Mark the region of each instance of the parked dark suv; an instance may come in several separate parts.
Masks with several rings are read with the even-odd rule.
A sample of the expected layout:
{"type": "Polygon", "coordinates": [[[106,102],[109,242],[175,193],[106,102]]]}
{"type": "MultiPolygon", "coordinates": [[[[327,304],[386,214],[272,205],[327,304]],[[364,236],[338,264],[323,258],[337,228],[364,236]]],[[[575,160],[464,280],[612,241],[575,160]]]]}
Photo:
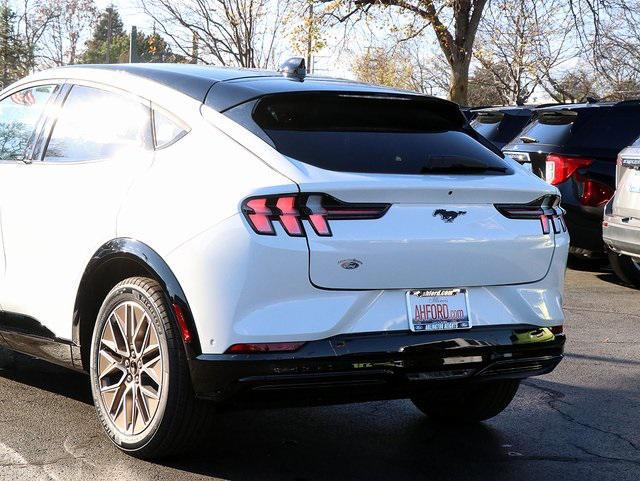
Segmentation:
{"type": "Polygon", "coordinates": [[[496,146],[501,149],[515,137],[526,125],[530,120],[534,112],[534,108],[530,106],[510,106],[508,107],[496,107],[484,108],[472,111],[475,115],[470,123],[473,128],[496,146]]]}
{"type": "Polygon", "coordinates": [[[562,203],[567,212],[566,220],[571,236],[571,253],[586,257],[601,257],[604,253],[604,244],[602,238],[602,222],[604,206],[614,193],[617,154],[624,148],[632,143],[640,134],[640,101],[623,101],[619,102],[598,102],[555,106],[538,109],[532,120],[517,137],[503,148],[504,152],[522,163],[530,161],[533,172],[559,188],[562,194],[562,203]]]}

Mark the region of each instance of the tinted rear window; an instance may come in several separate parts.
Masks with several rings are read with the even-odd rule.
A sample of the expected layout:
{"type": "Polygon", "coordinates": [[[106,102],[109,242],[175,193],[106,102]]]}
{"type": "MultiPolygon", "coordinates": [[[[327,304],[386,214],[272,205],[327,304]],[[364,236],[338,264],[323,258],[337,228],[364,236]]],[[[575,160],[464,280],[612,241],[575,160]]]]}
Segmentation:
{"type": "Polygon", "coordinates": [[[253,120],[266,134],[279,152],[294,159],[325,169],[336,171],[397,174],[478,173],[504,173],[510,170],[504,161],[465,132],[465,122],[456,105],[442,101],[343,94],[306,94],[302,95],[281,95],[265,97],[257,103],[252,116],[253,120]]]}
{"type": "Polygon", "coordinates": [[[529,115],[514,115],[504,114],[500,116],[492,115],[483,115],[481,112],[471,123],[472,127],[483,136],[489,140],[500,143],[507,143],[513,139],[523,129],[530,119],[529,115]]]}
{"type": "Polygon", "coordinates": [[[609,152],[617,152],[634,141],[640,133],[640,110],[636,108],[622,107],[593,107],[573,110],[573,117],[568,116],[564,118],[552,115],[551,112],[543,115],[522,132],[522,136],[529,137],[539,143],[562,146],[575,150],[581,150],[609,152]]]}
{"type": "Polygon", "coordinates": [[[517,140],[520,141],[524,138],[526,141],[552,145],[563,145],[567,140],[577,118],[577,114],[573,112],[541,112],[521,133],[517,140]]]}

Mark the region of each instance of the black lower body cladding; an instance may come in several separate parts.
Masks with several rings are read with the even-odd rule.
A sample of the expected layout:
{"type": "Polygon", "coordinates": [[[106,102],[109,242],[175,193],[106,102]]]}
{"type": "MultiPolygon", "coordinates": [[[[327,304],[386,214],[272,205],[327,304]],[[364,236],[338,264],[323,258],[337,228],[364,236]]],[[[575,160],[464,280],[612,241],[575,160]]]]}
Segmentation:
{"type": "Polygon", "coordinates": [[[375,399],[407,398],[436,385],[466,384],[499,379],[518,379],[547,373],[553,370],[562,358],[565,335],[553,334],[550,329],[527,325],[502,326],[476,327],[469,330],[418,334],[407,331],[350,335],[343,335],[306,343],[299,351],[286,353],[200,355],[190,362],[192,380],[196,394],[200,397],[222,402],[287,405],[324,404],[365,401],[375,399]]]}

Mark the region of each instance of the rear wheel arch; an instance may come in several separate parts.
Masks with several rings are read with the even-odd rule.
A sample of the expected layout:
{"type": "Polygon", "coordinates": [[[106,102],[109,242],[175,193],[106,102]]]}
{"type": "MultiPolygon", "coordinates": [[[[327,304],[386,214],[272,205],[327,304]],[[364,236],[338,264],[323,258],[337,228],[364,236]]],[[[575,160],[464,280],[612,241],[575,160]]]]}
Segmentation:
{"type": "MultiPolygon", "coordinates": [[[[156,280],[164,290],[169,305],[177,304],[184,315],[192,338],[189,343],[183,343],[189,359],[200,353],[199,340],[191,311],[186,296],[174,274],[161,256],[150,247],[142,242],[129,238],[116,238],[102,245],[93,256],[86,267],[79,285],[74,307],[72,335],[74,344],[80,346],[82,366],[84,370],[88,369],[90,348],[93,330],[99,310],[106,296],[117,283],[130,277],[145,276],[156,280]]],[[[171,312],[174,322],[176,322],[175,313],[171,312]]]]}

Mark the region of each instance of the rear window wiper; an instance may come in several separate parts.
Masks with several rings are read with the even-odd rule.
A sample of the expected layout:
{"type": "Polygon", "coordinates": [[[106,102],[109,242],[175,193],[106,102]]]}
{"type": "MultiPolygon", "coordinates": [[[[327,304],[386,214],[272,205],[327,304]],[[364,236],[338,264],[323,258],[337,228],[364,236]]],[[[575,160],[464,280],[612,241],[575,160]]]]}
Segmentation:
{"type": "Polygon", "coordinates": [[[538,141],[538,140],[532,137],[528,136],[520,136],[519,139],[525,143],[537,143],[538,141]]]}

